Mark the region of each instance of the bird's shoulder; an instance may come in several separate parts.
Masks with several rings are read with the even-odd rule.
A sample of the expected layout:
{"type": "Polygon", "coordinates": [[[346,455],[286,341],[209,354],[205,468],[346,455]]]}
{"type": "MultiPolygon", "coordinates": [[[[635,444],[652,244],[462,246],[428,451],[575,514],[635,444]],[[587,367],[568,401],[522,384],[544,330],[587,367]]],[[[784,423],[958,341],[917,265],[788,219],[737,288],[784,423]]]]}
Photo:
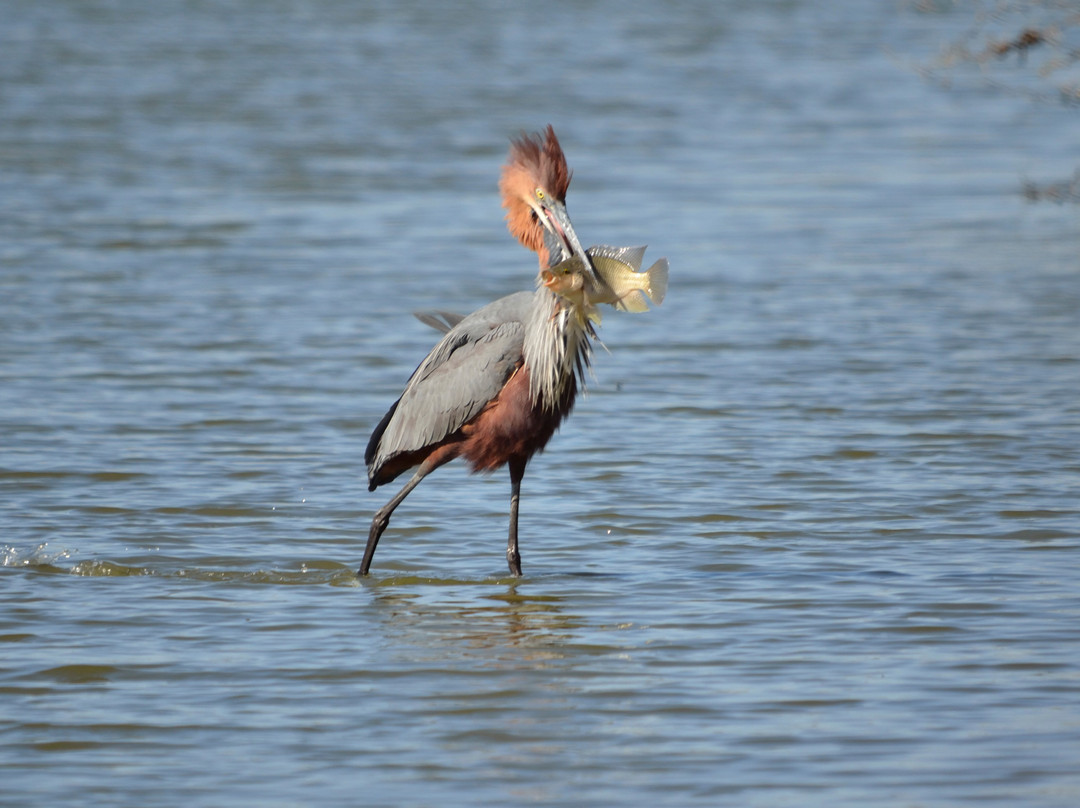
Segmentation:
{"type": "Polygon", "coordinates": [[[468,361],[470,357],[489,354],[498,355],[508,351],[512,353],[516,345],[519,352],[524,339],[525,320],[533,297],[532,292],[519,292],[496,300],[465,316],[450,329],[417,368],[409,384],[422,381],[448,363],[455,365],[468,361]]]}

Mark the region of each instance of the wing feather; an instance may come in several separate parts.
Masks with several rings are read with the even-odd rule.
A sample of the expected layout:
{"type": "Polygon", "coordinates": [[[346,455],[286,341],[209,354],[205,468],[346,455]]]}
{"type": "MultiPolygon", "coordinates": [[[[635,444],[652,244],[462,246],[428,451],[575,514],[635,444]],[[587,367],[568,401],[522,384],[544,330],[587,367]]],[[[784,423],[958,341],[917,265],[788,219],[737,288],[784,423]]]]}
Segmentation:
{"type": "Polygon", "coordinates": [[[478,414],[500,391],[522,360],[525,315],[533,296],[529,291],[499,299],[469,315],[453,326],[416,369],[399,399],[386,414],[373,434],[365,455],[370,479],[374,480],[382,466],[399,455],[418,452],[442,441],[478,414]]]}

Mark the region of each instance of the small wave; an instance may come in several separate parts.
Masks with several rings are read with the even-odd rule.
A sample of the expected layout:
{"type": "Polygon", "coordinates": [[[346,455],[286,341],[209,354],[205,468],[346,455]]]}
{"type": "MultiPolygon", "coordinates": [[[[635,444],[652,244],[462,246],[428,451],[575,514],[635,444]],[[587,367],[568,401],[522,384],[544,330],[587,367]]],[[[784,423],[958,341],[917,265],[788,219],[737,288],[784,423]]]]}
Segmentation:
{"type": "Polygon", "coordinates": [[[166,561],[158,565],[129,564],[106,560],[88,559],[69,564],[61,563],[70,560],[75,550],[51,550],[45,542],[31,548],[22,548],[11,545],[0,545],[0,566],[96,578],[153,576],[164,578],[178,578],[204,582],[295,585],[312,585],[359,586],[358,580],[352,567],[335,561],[313,560],[302,563],[295,569],[278,570],[268,569],[241,569],[219,568],[209,564],[205,566],[182,567],[166,561]]]}
{"type": "Polygon", "coordinates": [[[125,565],[107,561],[80,561],[69,570],[70,574],[93,577],[125,577],[147,575],[155,575],[154,571],[146,567],[125,565]]]}
{"type": "Polygon", "coordinates": [[[73,551],[67,550],[48,550],[48,542],[44,542],[31,549],[21,548],[9,545],[0,545],[0,566],[17,567],[54,567],[59,562],[69,559],[73,551]]]}

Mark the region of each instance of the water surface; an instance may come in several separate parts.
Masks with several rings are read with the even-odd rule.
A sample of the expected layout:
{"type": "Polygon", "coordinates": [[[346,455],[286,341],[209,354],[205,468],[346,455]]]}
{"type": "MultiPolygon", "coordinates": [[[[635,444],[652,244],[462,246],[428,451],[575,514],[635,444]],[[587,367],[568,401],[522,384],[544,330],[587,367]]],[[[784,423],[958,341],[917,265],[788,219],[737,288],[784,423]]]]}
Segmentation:
{"type": "Polygon", "coordinates": [[[440,12],[421,4],[10,2],[0,39],[0,755],[4,804],[176,806],[415,805],[1075,805],[1080,799],[1080,507],[1080,296],[1075,209],[1024,201],[1022,182],[1059,180],[1074,171],[1080,132],[1076,111],[993,90],[973,72],[948,89],[917,72],[972,22],[962,9],[926,13],[903,4],[770,2],[677,5],[599,2],[508,11],[491,3],[440,12]],[[510,135],[554,123],[575,171],[568,207],[585,243],[642,244],[673,262],[669,300],[648,315],[606,315],[589,394],[525,477],[521,518],[524,579],[505,577],[506,479],[446,466],[409,496],[381,542],[370,579],[354,577],[372,512],[393,492],[367,493],[361,456],[369,433],[436,336],[409,315],[425,307],[465,311],[532,283],[534,264],[504,231],[495,183],[510,135]]]}

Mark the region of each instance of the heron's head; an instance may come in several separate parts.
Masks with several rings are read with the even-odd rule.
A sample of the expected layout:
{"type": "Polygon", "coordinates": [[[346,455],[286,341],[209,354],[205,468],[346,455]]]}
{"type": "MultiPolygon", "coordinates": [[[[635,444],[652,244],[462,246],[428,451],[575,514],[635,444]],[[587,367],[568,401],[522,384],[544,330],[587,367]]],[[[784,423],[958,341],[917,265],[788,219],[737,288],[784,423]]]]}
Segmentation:
{"type": "Polygon", "coordinates": [[[572,175],[553,129],[549,124],[544,134],[522,135],[512,141],[507,163],[503,167],[499,185],[509,230],[522,244],[538,254],[541,268],[552,266],[575,256],[587,262],[588,258],[575,233],[565,208],[565,198],[572,175]]]}

